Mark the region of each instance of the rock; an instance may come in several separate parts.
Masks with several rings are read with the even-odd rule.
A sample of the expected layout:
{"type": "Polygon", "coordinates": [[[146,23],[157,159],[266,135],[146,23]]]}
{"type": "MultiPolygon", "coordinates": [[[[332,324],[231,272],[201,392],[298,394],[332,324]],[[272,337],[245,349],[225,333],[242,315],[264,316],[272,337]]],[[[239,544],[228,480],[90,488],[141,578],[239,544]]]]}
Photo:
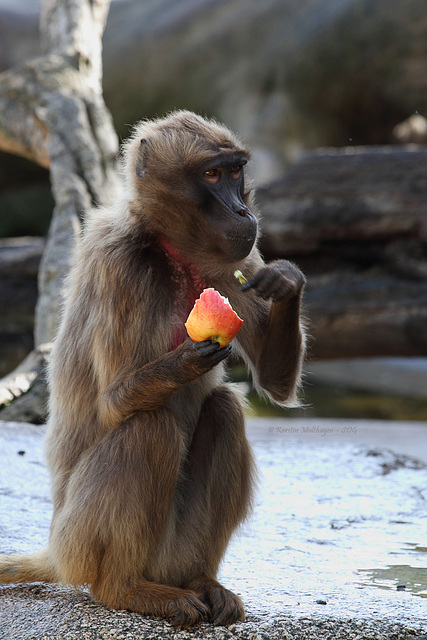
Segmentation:
{"type": "Polygon", "coordinates": [[[51,347],[51,343],[45,343],[33,350],[14,371],[0,380],[0,419],[5,420],[38,424],[45,422],[47,413],[47,391],[45,370],[51,347]]]}
{"type": "Polygon", "coordinates": [[[5,375],[14,369],[33,347],[34,312],[37,299],[37,284],[38,270],[44,246],[44,240],[40,238],[21,237],[15,238],[0,239],[0,306],[1,310],[0,321],[0,376],[5,375]]]}

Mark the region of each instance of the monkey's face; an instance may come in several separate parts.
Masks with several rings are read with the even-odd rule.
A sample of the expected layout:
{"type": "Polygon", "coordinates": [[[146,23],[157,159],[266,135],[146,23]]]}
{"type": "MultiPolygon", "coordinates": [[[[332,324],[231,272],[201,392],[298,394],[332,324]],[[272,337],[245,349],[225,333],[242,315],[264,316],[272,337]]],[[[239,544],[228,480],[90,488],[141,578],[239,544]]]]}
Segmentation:
{"type": "Polygon", "coordinates": [[[250,252],[255,242],[257,233],[257,221],[254,215],[245,202],[244,183],[244,167],[248,159],[241,153],[227,151],[211,159],[202,167],[196,179],[196,183],[200,192],[201,204],[200,210],[211,235],[210,242],[216,244],[217,251],[221,253],[224,260],[228,262],[236,262],[246,257],[250,252]]]}
{"type": "Polygon", "coordinates": [[[206,254],[212,259],[224,263],[237,263],[250,253],[257,237],[257,219],[248,206],[249,193],[245,193],[244,169],[248,155],[227,130],[192,114],[184,112],[176,114],[154,126],[145,125],[137,131],[147,136],[140,139],[135,159],[138,197],[140,207],[152,233],[165,235],[185,254],[198,262],[206,254]]]}

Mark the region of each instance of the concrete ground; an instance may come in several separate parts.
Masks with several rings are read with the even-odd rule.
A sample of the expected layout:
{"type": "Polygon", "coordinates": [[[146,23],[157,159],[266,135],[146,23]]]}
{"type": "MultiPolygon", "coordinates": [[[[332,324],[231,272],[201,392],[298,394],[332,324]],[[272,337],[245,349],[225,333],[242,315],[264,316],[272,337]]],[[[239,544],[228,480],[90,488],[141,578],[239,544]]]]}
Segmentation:
{"type": "MultiPolygon", "coordinates": [[[[198,638],[265,640],[357,639],[380,640],[427,639],[427,423],[310,419],[260,419],[248,419],[248,433],[258,462],[260,481],[253,516],[233,539],[222,566],[220,580],[243,597],[247,614],[246,621],[224,629],[205,624],[192,631],[177,631],[169,623],[122,611],[111,611],[91,599],[87,592],[40,584],[0,587],[0,640],[101,640],[173,638],[179,640],[198,638]]],[[[42,460],[42,427],[12,423],[0,423],[0,553],[28,552],[42,547],[47,539],[51,512],[48,475],[42,460]]]]}

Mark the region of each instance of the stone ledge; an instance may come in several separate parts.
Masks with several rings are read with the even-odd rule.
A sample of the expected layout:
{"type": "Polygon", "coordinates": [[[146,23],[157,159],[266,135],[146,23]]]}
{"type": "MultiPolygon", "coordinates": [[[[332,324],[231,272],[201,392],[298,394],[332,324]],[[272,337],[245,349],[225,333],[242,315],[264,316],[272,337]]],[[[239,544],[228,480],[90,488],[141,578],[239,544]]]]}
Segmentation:
{"type": "MultiPolygon", "coordinates": [[[[257,457],[260,473],[260,485],[253,517],[234,537],[223,564],[220,577],[226,586],[241,594],[247,611],[247,620],[224,629],[205,624],[191,631],[177,631],[169,623],[122,611],[112,611],[94,602],[86,592],[63,587],[38,584],[0,587],[0,640],[139,640],[163,638],[182,640],[193,638],[264,640],[317,640],[321,638],[377,640],[427,639],[425,607],[427,569],[424,511],[427,480],[426,424],[301,419],[291,420],[248,419],[248,433],[257,457]],[[395,590],[402,566],[406,568],[406,591],[395,590]],[[414,458],[407,442],[415,438],[421,456],[414,458]],[[388,569],[390,575],[380,581],[378,570],[388,569]]],[[[0,553],[27,552],[42,547],[47,538],[51,511],[47,471],[42,463],[42,426],[0,422],[0,553]]]]}

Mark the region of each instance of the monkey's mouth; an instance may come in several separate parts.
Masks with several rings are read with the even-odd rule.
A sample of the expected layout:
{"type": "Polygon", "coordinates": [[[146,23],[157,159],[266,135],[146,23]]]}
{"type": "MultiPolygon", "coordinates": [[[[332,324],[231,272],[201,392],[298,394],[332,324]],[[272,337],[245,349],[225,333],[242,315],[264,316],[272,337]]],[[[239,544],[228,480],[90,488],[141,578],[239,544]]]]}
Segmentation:
{"type": "Polygon", "coordinates": [[[244,202],[239,189],[232,185],[225,185],[220,189],[214,187],[209,189],[213,197],[209,215],[211,222],[211,227],[214,231],[214,235],[219,241],[222,255],[226,257],[228,262],[237,262],[245,258],[250,252],[255,242],[257,235],[257,221],[254,214],[244,202]]]}
{"type": "Polygon", "coordinates": [[[231,233],[229,231],[224,234],[227,243],[228,253],[232,261],[238,261],[243,259],[249,254],[253,247],[257,236],[257,223],[255,218],[251,211],[249,209],[237,220],[235,220],[235,227],[231,233]]]}

